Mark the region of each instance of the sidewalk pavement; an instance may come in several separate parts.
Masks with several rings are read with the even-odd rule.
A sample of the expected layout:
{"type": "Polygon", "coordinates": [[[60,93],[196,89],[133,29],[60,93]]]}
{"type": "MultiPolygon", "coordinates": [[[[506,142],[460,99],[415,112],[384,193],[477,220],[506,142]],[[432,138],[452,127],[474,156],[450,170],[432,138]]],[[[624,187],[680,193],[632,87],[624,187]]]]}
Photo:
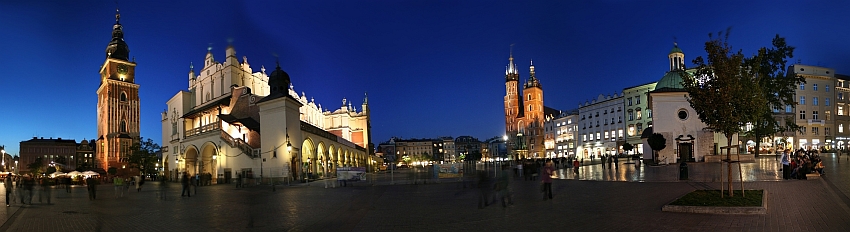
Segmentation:
{"type": "MultiPolygon", "coordinates": [[[[765,189],[768,193],[768,213],[764,215],[715,215],[661,212],[661,206],[695,189],[717,189],[721,184],[707,177],[716,166],[694,164],[696,176],[691,181],[669,181],[667,177],[655,177],[677,173],[664,167],[641,167],[626,175],[629,168],[609,173],[595,171],[591,164],[581,171],[588,175],[554,180],[554,200],[544,201],[539,191],[539,181],[525,181],[515,178],[512,182],[514,205],[506,208],[497,205],[477,209],[478,189],[448,181],[437,184],[419,185],[393,185],[357,183],[352,187],[325,189],[321,182],[280,186],[272,193],[270,185],[236,189],[234,185],[201,186],[191,198],[179,196],[181,186],[170,182],[164,190],[158,182],[148,182],[141,193],[130,192],[120,199],[114,198],[111,188],[100,188],[98,200],[89,201],[84,188],[74,188],[71,194],[54,192],[55,204],[27,206],[0,227],[0,231],[278,231],[455,231],[466,230],[531,231],[535,230],[716,231],[843,231],[850,227],[850,208],[842,198],[850,188],[847,178],[850,171],[850,162],[828,163],[826,179],[778,181],[748,181],[743,184],[749,189],[765,189]],[[617,177],[606,180],[588,181],[607,176],[617,177]],[[161,200],[158,195],[167,192],[167,200],[161,200]]],[[[771,162],[760,160],[758,164],[765,166],[750,168],[753,179],[771,177],[771,162]]]]}

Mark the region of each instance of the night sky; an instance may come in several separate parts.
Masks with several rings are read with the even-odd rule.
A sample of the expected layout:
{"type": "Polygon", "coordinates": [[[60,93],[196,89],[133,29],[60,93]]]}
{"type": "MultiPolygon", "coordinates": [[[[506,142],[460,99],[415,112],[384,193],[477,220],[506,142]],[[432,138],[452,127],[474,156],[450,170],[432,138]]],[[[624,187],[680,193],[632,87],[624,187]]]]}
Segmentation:
{"type": "MultiPolygon", "coordinates": [[[[791,62],[829,67],[850,75],[850,26],[850,4],[846,1],[450,1],[387,1],[119,1],[126,42],[137,63],[136,82],[141,85],[141,136],[161,143],[161,114],[172,95],[188,88],[187,75],[191,61],[198,71],[209,46],[218,60],[223,60],[226,46],[232,43],[240,60],[245,55],[256,72],[264,65],[271,73],[278,55],[282,68],[290,74],[295,89],[327,108],[337,109],[345,97],[359,109],[364,93],[368,92],[372,118],[373,141],[377,144],[393,136],[411,138],[470,135],[483,140],[504,134],[504,73],[512,45],[521,80],[527,79],[529,60],[534,60],[537,75],[544,89],[545,106],[563,110],[578,108],[579,103],[599,96],[621,92],[623,88],[656,81],[668,70],[667,55],[676,40],[689,61],[705,53],[702,47],[710,34],[732,27],[730,45],[752,55],[758,47],[770,46],[770,40],[778,33],[797,49],[791,62]]],[[[115,14],[116,1],[60,1],[0,0],[0,87],[0,141],[9,153],[18,154],[19,143],[35,136],[71,139],[96,139],[96,93],[99,83],[98,69],[104,62],[115,14]]]]}

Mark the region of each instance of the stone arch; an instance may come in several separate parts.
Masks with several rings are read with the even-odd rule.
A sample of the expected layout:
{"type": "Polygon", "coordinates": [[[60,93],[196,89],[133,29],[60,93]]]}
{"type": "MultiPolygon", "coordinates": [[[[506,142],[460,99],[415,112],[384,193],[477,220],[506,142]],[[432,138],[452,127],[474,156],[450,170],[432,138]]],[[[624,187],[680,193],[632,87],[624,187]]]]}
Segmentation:
{"type": "Polygon", "coordinates": [[[319,176],[324,176],[327,171],[327,166],[328,160],[327,162],[328,157],[325,146],[324,141],[319,141],[317,145],[317,158],[315,164],[316,162],[316,170],[313,172],[315,173],[319,176]]]}
{"type": "Polygon", "coordinates": [[[343,166],[344,156],[343,151],[341,147],[338,147],[336,153],[336,165],[337,167],[341,167],[343,166]]]}
{"type": "Polygon", "coordinates": [[[197,163],[199,156],[199,149],[193,145],[189,145],[191,146],[186,147],[183,157],[183,172],[185,172],[192,176],[197,173],[197,163]]]}
{"type": "Polygon", "coordinates": [[[336,173],[336,169],[338,157],[337,156],[336,150],[334,144],[330,144],[328,150],[328,158],[329,156],[328,163],[328,176],[331,176],[336,173]]]}
{"type": "Polygon", "coordinates": [[[212,142],[207,141],[201,146],[200,155],[200,160],[198,160],[198,170],[199,174],[209,174],[215,177],[216,173],[214,161],[212,157],[218,154],[218,147],[212,142]]]}
{"type": "Polygon", "coordinates": [[[313,163],[315,160],[315,148],[314,143],[312,139],[308,137],[303,141],[301,149],[302,154],[301,159],[302,167],[305,173],[314,173],[313,163]]]}

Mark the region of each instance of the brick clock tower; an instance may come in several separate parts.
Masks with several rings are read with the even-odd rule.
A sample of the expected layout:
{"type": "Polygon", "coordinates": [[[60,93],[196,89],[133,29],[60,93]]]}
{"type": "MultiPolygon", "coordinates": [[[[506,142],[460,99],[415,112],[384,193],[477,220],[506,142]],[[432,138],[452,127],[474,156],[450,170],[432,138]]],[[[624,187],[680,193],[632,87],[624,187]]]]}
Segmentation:
{"type": "Polygon", "coordinates": [[[96,167],[106,170],[110,167],[122,168],[130,154],[130,147],[140,139],[140,114],[139,85],[134,82],[136,62],[129,60],[129,49],[123,38],[123,28],[119,21],[121,16],[116,9],[116,21],[113,27],[112,38],[106,49],[106,59],[100,70],[100,86],[97,91],[98,101],[97,107],[98,137],[96,147],[96,167]]]}

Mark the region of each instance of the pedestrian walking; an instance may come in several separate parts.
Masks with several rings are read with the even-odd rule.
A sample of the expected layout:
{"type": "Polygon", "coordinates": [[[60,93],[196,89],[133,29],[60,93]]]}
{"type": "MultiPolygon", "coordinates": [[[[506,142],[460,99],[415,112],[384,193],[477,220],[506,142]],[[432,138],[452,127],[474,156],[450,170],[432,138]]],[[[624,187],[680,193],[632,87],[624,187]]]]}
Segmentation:
{"type": "Polygon", "coordinates": [[[114,193],[114,194],[116,198],[123,197],[124,189],[124,179],[119,176],[115,176],[117,177],[113,177],[114,193]]]}
{"type": "Polygon", "coordinates": [[[88,177],[85,182],[86,182],[89,198],[91,200],[95,200],[96,198],[96,184],[97,186],[98,182],[99,181],[92,177],[88,177]]]}
{"type": "Polygon", "coordinates": [[[614,157],[609,157],[607,160],[608,164],[608,168],[610,169],[612,168],[613,158],[614,157]]]}
{"type": "Polygon", "coordinates": [[[135,187],[136,187],[137,192],[139,192],[141,191],[141,187],[143,183],[144,180],[139,176],[134,176],[135,187]]]}
{"type": "Polygon", "coordinates": [[[496,190],[503,207],[507,207],[509,205],[513,205],[511,194],[510,185],[510,177],[508,173],[509,166],[505,165],[503,168],[503,171],[496,185],[496,190]]]}
{"type": "Polygon", "coordinates": [[[44,178],[42,178],[40,182],[41,184],[41,190],[39,196],[39,202],[42,203],[42,197],[46,198],[47,203],[51,205],[51,194],[50,179],[44,178]]]}
{"type": "Polygon", "coordinates": [[[578,159],[574,159],[573,162],[573,169],[575,174],[578,174],[579,173],[580,161],[578,159]]]}
{"type": "Polygon", "coordinates": [[[784,153],[782,155],[781,160],[783,175],[783,179],[787,180],[790,179],[791,174],[790,157],[790,149],[786,149],[784,153]]]}
{"type": "MultiPolygon", "coordinates": [[[[29,176],[28,175],[24,181],[24,184],[26,199],[27,204],[32,204],[33,195],[33,191],[35,183],[35,181],[33,177],[29,176]]],[[[22,195],[22,202],[24,202],[24,200],[22,195]]]]}
{"type": "Polygon", "coordinates": [[[183,176],[181,178],[181,182],[183,189],[182,187],[181,197],[187,194],[188,194],[188,197],[191,197],[191,191],[189,188],[189,180],[188,173],[184,172],[183,176]]]}
{"type": "Polygon", "coordinates": [[[237,175],[236,188],[244,187],[242,185],[242,178],[241,173],[238,173],[237,175]]]}
{"type": "Polygon", "coordinates": [[[547,163],[543,169],[542,177],[541,177],[544,188],[543,187],[544,200],[546,200],[548,194],[548,199],[552,199],[552,177],[554,173],[553,163],[551,161],[547,163]]]}
{"type": "Polygon", "coordinates": [[[490,197],[491,198],[490,194],[493,189],[493,185],[491,181],[487,172],[483,171],[478,171],[478,186],[480,193],[479,195],[478,208],[482,209],[491,203],[490,197]]]}
{"type": "Polygon", "coordinates": [[[618,161],[619,157],[618,159],[619,156],[614,156],[614,160],[613,162],[616,170],[617,168],[618,170],[618,161]]]}

